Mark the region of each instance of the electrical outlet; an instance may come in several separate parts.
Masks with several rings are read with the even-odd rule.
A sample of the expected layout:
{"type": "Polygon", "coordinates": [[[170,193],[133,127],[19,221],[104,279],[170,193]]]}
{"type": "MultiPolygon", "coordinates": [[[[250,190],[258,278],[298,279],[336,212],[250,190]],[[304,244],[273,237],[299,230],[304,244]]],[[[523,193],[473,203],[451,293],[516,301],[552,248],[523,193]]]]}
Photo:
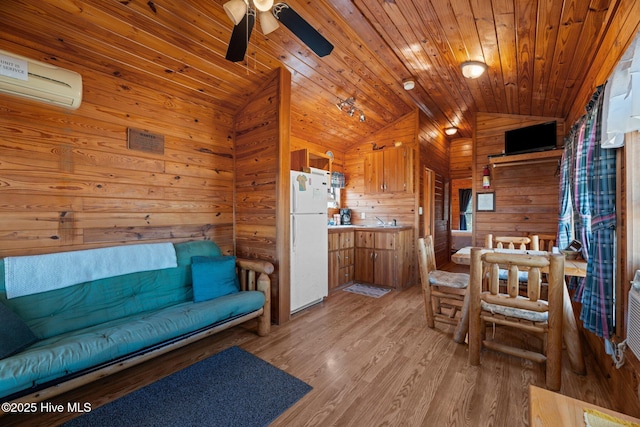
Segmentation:
{"type": "Polygon", "coordinates": [[[362,219],[366,219],[366,214],[365,212],[361,212],[360,217],[362,219]]]}

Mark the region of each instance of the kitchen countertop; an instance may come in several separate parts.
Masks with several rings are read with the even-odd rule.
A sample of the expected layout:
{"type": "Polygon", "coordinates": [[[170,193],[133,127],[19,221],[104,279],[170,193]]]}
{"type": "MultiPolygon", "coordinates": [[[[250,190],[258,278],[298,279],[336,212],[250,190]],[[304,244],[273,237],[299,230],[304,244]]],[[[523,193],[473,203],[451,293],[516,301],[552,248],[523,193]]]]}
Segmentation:
{"type": "Polygon", "coordinates": [[[408,225],[399,225],[395,226],[389,225],[377,225],[373,224],[369,225],[365,224],[355,224],[351,225],[328,225],[328,231],[336,231],[349,229],[362,230],[387,231],[395,231],[402,230],[411,229],[412,227],[408,225]]]}

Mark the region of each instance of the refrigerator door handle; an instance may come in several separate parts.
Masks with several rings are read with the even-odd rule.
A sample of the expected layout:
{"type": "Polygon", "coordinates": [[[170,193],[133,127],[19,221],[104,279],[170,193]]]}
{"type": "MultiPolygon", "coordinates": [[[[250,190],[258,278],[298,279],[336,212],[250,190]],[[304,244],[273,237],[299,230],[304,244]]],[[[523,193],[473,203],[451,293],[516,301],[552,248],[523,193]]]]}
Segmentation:
{"type": "Polygon", "coordinates": [[[291,229],[292,237],[292,245],[291,249],[294,253],[295,252],[296,244],[296,216],[294,215],[291,216],[292,225],[291,229]]]}
{"type": "Polygon", "coordinates": [[[292,182],[291,193],[293,195],[292,200],[293,202],[291,208],[293,213],[297,212],[297,198],[295,183],[292,182]]]}

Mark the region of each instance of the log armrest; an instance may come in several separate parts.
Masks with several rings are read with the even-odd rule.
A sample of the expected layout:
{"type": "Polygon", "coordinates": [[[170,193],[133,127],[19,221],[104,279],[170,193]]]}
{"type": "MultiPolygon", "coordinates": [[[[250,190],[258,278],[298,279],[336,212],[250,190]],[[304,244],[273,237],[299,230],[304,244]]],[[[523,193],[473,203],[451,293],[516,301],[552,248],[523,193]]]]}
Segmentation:
{"type": "Polygon", "coordinates": [[[238,270],[238,274],[240,282],[241,290],[257,290],[263,292],[265,296],[265,302],[262,315],[258,317],[258,321],[257,332],[259,336],[265,336],[269,334],[271,323],[270,317],[271,311],[270,303],[271,295],[271,282],[269,276],[274,270],[273,264],[267,261],[254,259],[236,258],[236,263],[238,270]]]}

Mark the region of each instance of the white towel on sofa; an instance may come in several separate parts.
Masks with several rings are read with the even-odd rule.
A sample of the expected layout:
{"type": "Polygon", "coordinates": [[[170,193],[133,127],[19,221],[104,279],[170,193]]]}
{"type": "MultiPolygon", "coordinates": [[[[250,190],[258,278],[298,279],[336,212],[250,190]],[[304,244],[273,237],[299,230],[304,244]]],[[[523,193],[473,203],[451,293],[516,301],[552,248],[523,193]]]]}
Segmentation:
{"type": "Polygon", "coordinates": [[[31,256],[9,257],[4,258],[5,276],[5,287],[7,298],[13,298],[61,288],[93,280],[137,272],[176,267],[177,261],[174,245],[170,243],[158,243],[154,244],[138,244],[31,256]]]}

